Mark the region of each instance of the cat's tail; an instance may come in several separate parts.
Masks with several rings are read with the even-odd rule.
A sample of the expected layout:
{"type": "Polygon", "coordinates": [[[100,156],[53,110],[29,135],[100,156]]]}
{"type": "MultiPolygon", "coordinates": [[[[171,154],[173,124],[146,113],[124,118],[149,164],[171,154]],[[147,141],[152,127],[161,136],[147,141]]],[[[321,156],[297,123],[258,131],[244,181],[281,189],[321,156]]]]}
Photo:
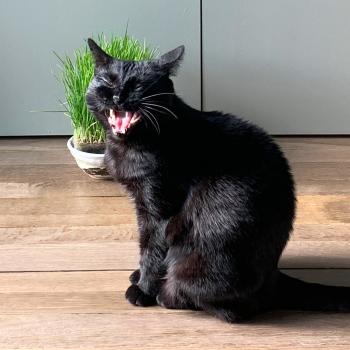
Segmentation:
{"type": "Polygon", "coordinates": [[[344,287],[330,286],[305,282],[289,276],[279,271],[277,278],[277,282],[273,304],[276,309],[306,310],[311,311],[329,311],[350,312],[350,287],[344,287]]]}

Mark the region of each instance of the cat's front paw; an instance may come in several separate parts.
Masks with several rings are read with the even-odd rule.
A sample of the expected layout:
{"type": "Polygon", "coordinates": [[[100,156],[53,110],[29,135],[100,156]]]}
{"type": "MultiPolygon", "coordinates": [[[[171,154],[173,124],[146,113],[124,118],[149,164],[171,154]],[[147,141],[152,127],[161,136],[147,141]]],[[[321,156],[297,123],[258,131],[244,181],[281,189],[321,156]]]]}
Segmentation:
{"type": "Polygon", "coordinates": [[[125,294],[126,299],[132,304],[138,306],[144,306],[144,307],[148,306],[152,306],[157,304],[155,297],[153,297],[144,293],[137,285],[131,285],[127,290],[125,294]]]}
{"type": "Polygon", "coordinates": [[[138,269],[136,270],[132,273],[131,274],[129,277],[129,281],[134,285],[135,285],[139,282],[140,278],[140,270],[138,269]]]}

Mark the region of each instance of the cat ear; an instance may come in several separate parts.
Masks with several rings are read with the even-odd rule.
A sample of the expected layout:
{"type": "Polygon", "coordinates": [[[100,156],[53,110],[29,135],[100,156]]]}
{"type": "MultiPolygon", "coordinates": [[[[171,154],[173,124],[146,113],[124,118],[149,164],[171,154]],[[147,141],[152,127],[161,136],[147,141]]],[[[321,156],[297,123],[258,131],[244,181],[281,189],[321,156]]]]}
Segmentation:
{"type": "Polygon", "coordinates": [[[95,64],[96,66],[105,65],[109,63],[113,58],[106,53],[97,45],[95,41],[90,38],[89,38],[87,42],[88,42],[88,45],[94,58],[95,64]]]}
{"type": "Polygon", "coordinates": [[[169,75],[175,75],[178,68],[183,58],[185,49],[184,45],[182,45],[164,54],[154,61],[154,62],[158,69],[169,75]]]}

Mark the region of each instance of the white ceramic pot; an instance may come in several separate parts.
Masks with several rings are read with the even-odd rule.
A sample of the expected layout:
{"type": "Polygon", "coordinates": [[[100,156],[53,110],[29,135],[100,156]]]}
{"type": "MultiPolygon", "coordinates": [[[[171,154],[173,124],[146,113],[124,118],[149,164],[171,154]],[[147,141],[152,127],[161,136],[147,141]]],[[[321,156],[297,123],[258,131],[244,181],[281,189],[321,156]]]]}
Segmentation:
{"type": "Polygon", "coordinates": [[[104,154],[90,153],[84,152],[79,150],[74,147],[73,138],[72,136],[67,142],[67,146],[70,152],[75,159],[78,166],[86,173],[91,177],[97,179],[111,179],[112,177],[108,173],[104,161],[104,154]]]}

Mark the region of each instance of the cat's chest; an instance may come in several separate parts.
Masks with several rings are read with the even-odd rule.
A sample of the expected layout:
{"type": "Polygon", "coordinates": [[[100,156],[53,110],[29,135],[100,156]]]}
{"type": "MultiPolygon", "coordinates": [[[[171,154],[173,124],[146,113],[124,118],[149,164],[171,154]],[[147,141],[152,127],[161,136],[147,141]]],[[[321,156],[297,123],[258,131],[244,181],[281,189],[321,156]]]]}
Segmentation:
{"type": "Polygon", "coordinates": [[[157,157],[152,153],[143,151],[139,151],[132,149],[122,149],[111,150],[107,150],[105,157],[107,167],[112,176],[125,185],[133,184],[141,181],[146,178],[151,176],[157,171],[158,165],[157,157]]]}

